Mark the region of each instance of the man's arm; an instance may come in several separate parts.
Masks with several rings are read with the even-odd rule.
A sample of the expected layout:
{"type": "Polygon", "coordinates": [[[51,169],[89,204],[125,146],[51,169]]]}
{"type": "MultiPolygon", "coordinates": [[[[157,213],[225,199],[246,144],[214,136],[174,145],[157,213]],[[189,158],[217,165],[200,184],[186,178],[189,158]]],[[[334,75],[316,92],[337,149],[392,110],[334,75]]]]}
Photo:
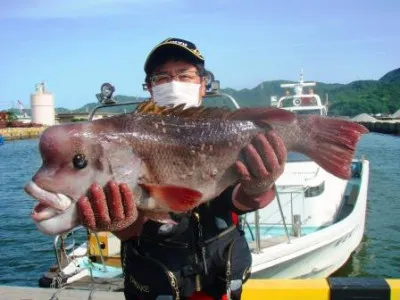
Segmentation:
{"type": "Polygon", "coordinates": [[[251,143],[243,149],[243,159],[236,161],[236,167],[237,171],[240,175],[240,182],[233,191],[232,199],[232,203],[236,211],[242,213],[251,211],[262,208],[269,204],[275,197],[274,183],[283,172],[287,156],[286,148],[281,138],[273,131],[269,131],[266,135],[258,134],[251,143]]]}

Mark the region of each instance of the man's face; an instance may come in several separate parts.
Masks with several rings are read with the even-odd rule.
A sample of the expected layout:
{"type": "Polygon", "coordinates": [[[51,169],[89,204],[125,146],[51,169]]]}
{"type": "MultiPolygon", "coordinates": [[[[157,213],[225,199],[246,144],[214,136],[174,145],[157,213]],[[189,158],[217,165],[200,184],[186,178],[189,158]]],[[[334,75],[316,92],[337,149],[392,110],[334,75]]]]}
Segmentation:
{"type": "MultiPolygon", "coordinates": [[[[181,61],[169,61],[164,64],[156,68],[155,69],[152,75],[161,74],[168,74],[172,76],[184,72],[198,72],[195,66],[187,62],[181,61]]],[[[193,83],[201,84],[199,91],[199,99],[201,100],[205,96],[206,90],[206,82],[205,78],[197,75],[190,81],[193,83]]],[[[148,88],[152,97],[153,95],[152,88],[154,84],[150,84],[148,88]]],[[[177,80],[175,76],[174,80],[177,80]]]]}

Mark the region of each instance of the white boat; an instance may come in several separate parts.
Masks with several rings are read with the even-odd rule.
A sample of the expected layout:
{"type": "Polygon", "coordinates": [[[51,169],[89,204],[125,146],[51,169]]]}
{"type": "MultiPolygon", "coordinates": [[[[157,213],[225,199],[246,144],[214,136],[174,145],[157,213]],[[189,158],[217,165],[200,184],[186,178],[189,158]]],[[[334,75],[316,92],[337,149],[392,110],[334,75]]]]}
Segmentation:
{"type": "MultiPolygon", "coordinates": [[[[252,269],[253,277],[274,278],[310,278],[327,277],[343,266],[361,242],[364,232],[369,174],[369,162],[364,159],[354,159],[352,163],[352,176],[350,180],[343,180],[327,172],[314,162],[303,156],[290,155],[282,176],[276,181],[277,197],[271,204],[255,213],[246,215],[246,232],[253,250],[253,264],[252,269]]],[[[308,92],[303,91],[305,87],[314,87],[316,82],[304,82],[302,74],[299,82],[294,84],[282,84],[281,88],[290,88],[294,89],[294,94],[288,93],[271,105],[300,114],[316,114],[327,117],[327,101],[323,104],[320,97],[310,88],[308,92]]]]}
{"type": "MultiPolygon", "coordinates": [[[[327,277],[344,265],[361,242],[364,232],[369,174],[369,162],[365,159],[354,159],[352,163],[352,177],[348,180],[340,179],[327,172],[314,162],[303,156],[290,153],[284,172],[276,183],[277,196],[268,206],[253,213],[246,214],[241,220],[252,254],[252,278],[322,278],[327,277]]],[[[119,259],[119,240],[108,231],[95,234],[91,233],[86,240],[76,249],[65,244],[66,237],[72,234],[56,237],[55,248],[58,263],[41,278],[41,286],[54,286],[73,285],[86,277],[85,284],[99,280],[109,280],[123,277],[119,259]]],[[[327,116],[327,105],[322,103],[320,97],[311,90],[305,94],[302,88],[315,86],[315,82],[304,82],[302,77],[297,84],[283,84],[282,88],[294,88],[294,95],[287,94],[271,105],[302,114],[310,113],[327,116]]],[[[217,84],[208,91],[208,97],[217,97],[226,96],[237,109],[238,105],[234,98],[220,92],[217,84]]],[[[72,246],[77,243],[73,239],[72,246]]]]}
{"type": "Polygon", "coordinates": [[[369,164],[367,160],[354,160],[352,164],[353,174],[351,179],[347,181],[338,178],[328,173],[311,161],[293,161],[287,164],[284,174],[280,177],[276,184],[279,200],[275,199],[271,204],[255,213],[246,215],[247,226],[246,232],[253,250],[253,264],[252,269],[253,277],[272,278],[322,278],[327,277],[344,265],[361,241],[364,233],[364,229],[368,186],[369,164]]]}

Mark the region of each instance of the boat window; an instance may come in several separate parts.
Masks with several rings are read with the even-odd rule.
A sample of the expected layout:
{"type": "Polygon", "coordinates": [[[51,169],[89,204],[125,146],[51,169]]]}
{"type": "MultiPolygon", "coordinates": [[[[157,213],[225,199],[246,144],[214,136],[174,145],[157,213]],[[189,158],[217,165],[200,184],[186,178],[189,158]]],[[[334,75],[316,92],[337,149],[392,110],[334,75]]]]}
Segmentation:
{"type": "Polygon", "coordinates": [[[325,186],[325,182],[323,182],[319,185],[314,187],[309,187],[305,192],[305,197],[314,197],[318,196],[324,192],[325,186]]]}
{"type": "Polygon", "coordinates": [[[322,115],[322,111],[319,109],[315,109],[309,110],[311,109],[308,109],[304,110],[292,110],[292,112],[296,113],[298,115],[307,115],[311,114],[316,115],[322,115]]]}
{"type": "Polygon", "coordinates": [[[299,162],[306,161],[310,161],[312,160],[308,157],[306,155],[295,152],[288,152],[287,157],[287,162],[299,162]]]}
{"type": "Polygon", "coordinates": [[[362,167],[361,163],[357,162],[353,162],[351,165],[351,176],[357,178],[359,178],[361,175],[361,167],[362,167]]]}

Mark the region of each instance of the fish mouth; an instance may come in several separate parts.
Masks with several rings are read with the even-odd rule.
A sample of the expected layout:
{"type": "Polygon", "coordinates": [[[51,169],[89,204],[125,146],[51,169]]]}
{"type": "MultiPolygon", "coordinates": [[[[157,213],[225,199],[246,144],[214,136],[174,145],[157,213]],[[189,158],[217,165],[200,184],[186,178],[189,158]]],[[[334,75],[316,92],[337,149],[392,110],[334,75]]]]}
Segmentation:
{"type": "Polygon", "coordinates": [[[58,193],[54,193],[41,188],[35,182],[31,181],[25,186],[25,192],[38,201],[39,203],[36,204],[31,213],[31,218],[36,222],[38,222],[49,219],[57,215],[64,213],[73,203],[73,199],[63,194],[58,193]]]}

